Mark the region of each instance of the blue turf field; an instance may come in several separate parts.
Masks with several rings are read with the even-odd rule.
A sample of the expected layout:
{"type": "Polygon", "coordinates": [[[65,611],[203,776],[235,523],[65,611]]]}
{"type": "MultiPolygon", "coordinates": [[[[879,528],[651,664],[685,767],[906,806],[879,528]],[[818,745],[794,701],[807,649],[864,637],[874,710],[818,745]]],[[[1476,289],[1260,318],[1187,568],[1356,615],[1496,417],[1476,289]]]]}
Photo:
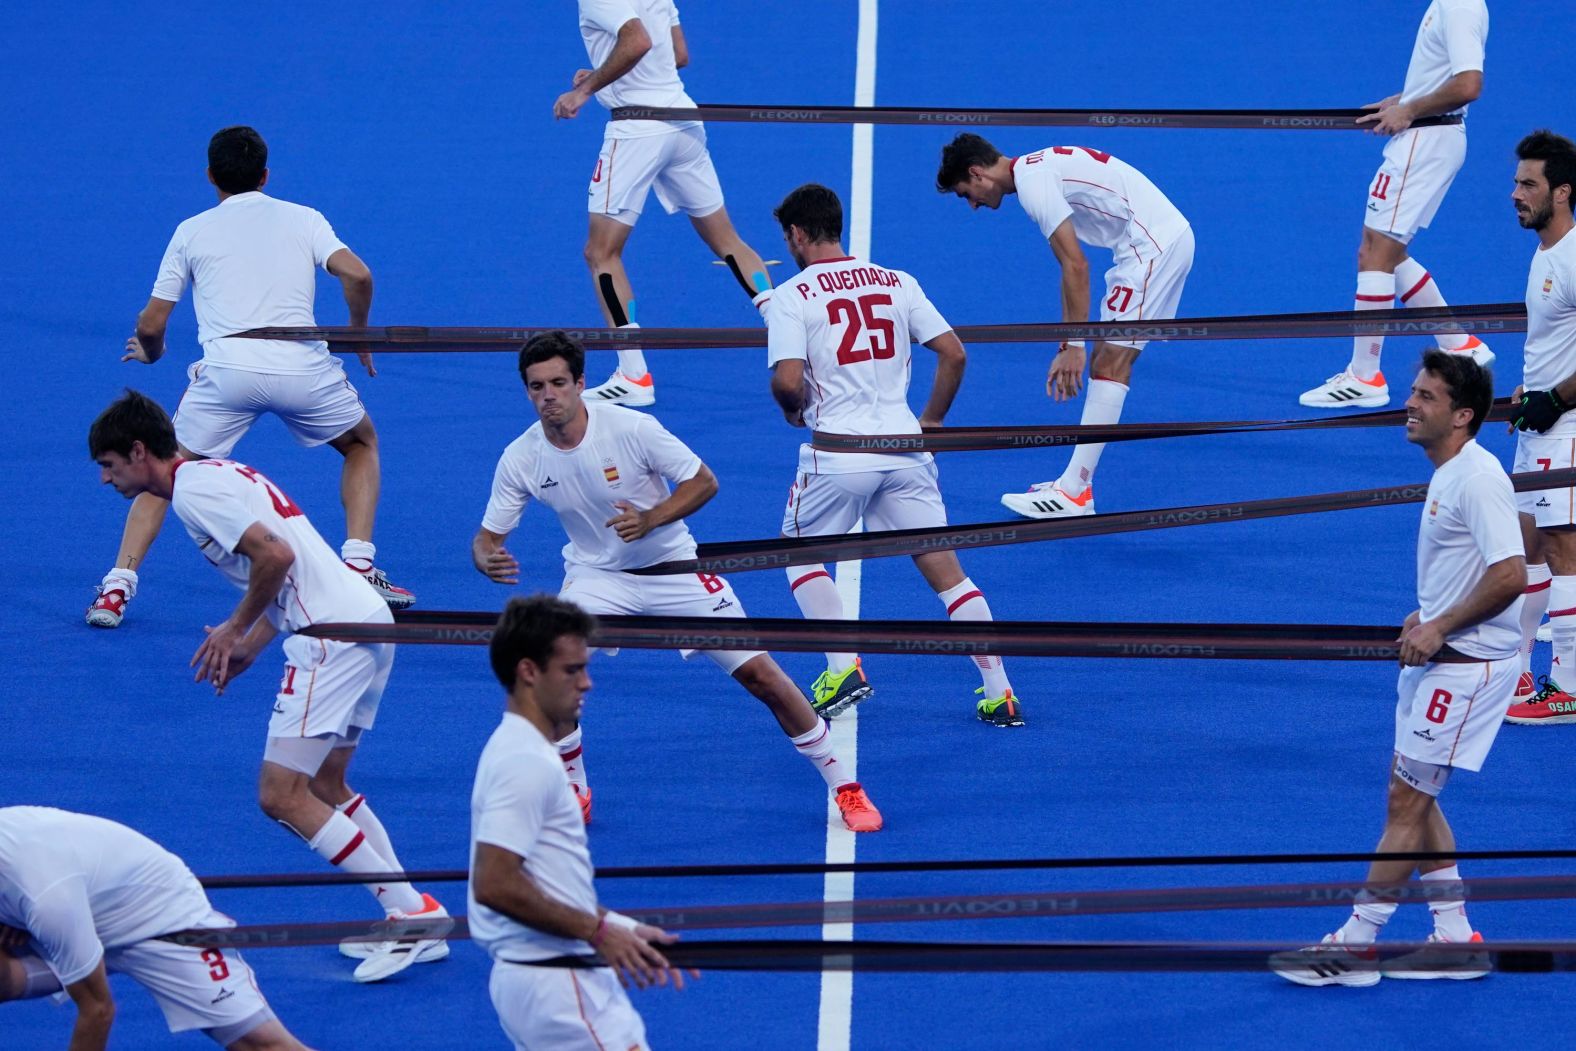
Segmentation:
{"type": "MultiPolygon", "coordinates": [[[[196,351],[190,307],[176,309],[168,359],[151,368],[117,362],[171,229],[213,199],[202,177],[206,137],[225,123],[253,123],[271,142],[272,193],[319,207],[377,275],[374,323],[595,325],[598,316],[581,260],[583,191],[602,134],[599,110],[555,125],[549,107],[583,59],[572,5],[213,5],[89,4],[12,11],[13,56],[0,70],[0,189],[10,225],[0,300],[10,339],[4,484],[13,525],[0,568],[6,684],[0,803],[49,803],[115,817],[155,837],[203,873],[319,869],[322,863],[255,809],[252,789],[273,678],[265,665],[219,701],[189,683],[185,660],[235,597],[172,524],[155,548],[125,628],[95,633],[80,616],[115,549],[126,505],[97,482],[83,443],[90,418],[125,384],[174,404],[196,351]]],[[[1010,668],[1033,725],[997,734],[972,721],[973,670],[957,659],[879,658],[866,662],[880,695],[861,713],[859,767],[889,826],[858,845],[866,859],[1369,849],[1379,830],[1394,678],[1384,665],[1014,660],[1010,668]]],[[[1122,6],[883,4],[875,97],[882,104],[1161,107],[1357,105],[1398,90],[1422,4],[1136,3],[1122,6]]],[[[1448,988],[1393,982],[1368,991],[1297,989],[1268,976],[856,977],[853,1047],[1259,1046],[1331,1036],[1377,1047],[1565,1046],[1575,1016],[1563,978],[1502,976],[1448,988]]],[[[821,860],[825,838],[820,788],[762,711],[706,663],[632,650],[598,664],[585,725],[598,811],[591,844],[599,864],[821,860]]],[[[964,560],[1002,618],[1396,623],[1411,607],[1414,507],[982,551],[964,560]]],[[[1199,248],[1184,315],[1348,308],[1362,199],[1381,145],[1362,134],[1114,131],[1065,138],[1111,151],[1148,173],[1192,220],[1199,248]]],[[[384,357],[378,379],[358,382],[384,440],[380,561],[431,609],[498,608],[506,595],[473,572],[467,555],[498,451],[532,419],[507,355],[384,357]]],[[[1467,165],[1416,252],[1454,303],[1518,300],[1534,243],[1508,205],[1514,142],[1535,126],[1576,132],[1576,113],[1554,42],[1570,38],[1568,7],[1495,0],[1484,99],[1473,107],[1467,165]]],[[[875,131],[873,258],[914,273],[954,324],[1055,319],[1055,267],[1016,204],[979,216],[930,188],[945,128],[875,131]]],[[[463,866],[472,765],[501,704],[479,650],[407,647],[353,783],[375,801],[410,868],[463,866]]],[[[1357,488],[1426,478],[1428,463],[1395,432],[1204,438],[1112,447],[1101,466],[1100,507],[1108,511],[1357,488]]],[[[329,948],[252,952],[263,988],[294,1032],[320,1048],[501,1047],[477,950],[461,944],[448,962],[363,988],[329,948]]],[[[703,542],[773,535],[799,438],[780,423],[756,352],[655,352],[660,417],[715,469],[723,491],[691,524],[703,542]]],[[[696,100],[846,103],[853,97],[856,4],[685,5],[696,100]]],[[[1348,346],[1332,340],[1154,346],[1139,364],[1129,421],[1298,416],[1295,394],[1340,368],[1348,346]]],[[[1574,823],[1557,787],[1572,750],[1568,731],[1511,728],[1480,775],[1459,777],[1445,801],[1464,848],[1566,846],[1574,823]]],[[[711,974],[687,993],[637,998],[661,1048],[815,1047],[818,983],[815,977],[711,974]]],[[[770,207],[801,181],[849,187],[849,129],[714,124],[709,135],[735,223],[764,255],[781,255],[770,207]]],[[[651,205],[626,256],[646,324],[746,325],[756,316],[684,223],[651,205]]],[[[866,937],[1278,940],[1320,936],[1340,914],[1289,910],[859,930],[866,937]]],[[[1352,868],[985,878],[862,877],[860,896],[1358,878],[1352,868]]],[[[978,347],[952,424],[1075,422],[1041,395],[1044,347],[978,347]]],[[[299,450],[268,420],[236,452],[282,483],[333,542],[341,538],[337,456],[299,450]]],[[[954,522],[1002,519],[997,494],[1058,473],[1062,453],[944,457],[941,476],[954,522]]],[[[602,886],[608,903],[628,907],[819,898],[818,878],[602,886]]],[[[248,922],[366,916],[362,890],[216,893],[215,904],[248,922]]],[[[892,561],[864,566],[865,616],[942,615],[915,572],[892,561]]],[[[1558,905],[1477,905],[1473,919],[1490,939],[1571,937],[1570,911],[1558,905]]],[[[0,1048],[63,1046],[71,1011],[36,1003],[0,1007],[0,1048]]],[[[534,589],[557,588],[560,531],[536,508],[512,544],[534,589]]],[[[119,980],[118,1048],[174,1046],[149,998],[119,980]]],[[[733,578],[752,613],[796,615],[781,575],[733,578]]],[[[1015,129],[992,135],[1012,154],[1063,141],[1061,132],[1015,129]]],[[[1392,386],[1405,389],[1417,341],[1386,348],[1392,386]]],[[[1498,342],[1500,394],[1516,384],[1520,346],[1498,342]]],[[[1417,908],[1398,916],[1391,936],[1421,937],[1426,921],[1417,908]]],[[[318,320],[343,322],[337,291],[326,289],[318,320]]],[[[807,681],[818,662],[790,654],[783,664],[807,681]]],[[[1477,865],[1469,875],[1553,871],[1477,865]]],[[[1508,459],[1510,439],[1488,432],[1485,444],[1508,459]]]]}

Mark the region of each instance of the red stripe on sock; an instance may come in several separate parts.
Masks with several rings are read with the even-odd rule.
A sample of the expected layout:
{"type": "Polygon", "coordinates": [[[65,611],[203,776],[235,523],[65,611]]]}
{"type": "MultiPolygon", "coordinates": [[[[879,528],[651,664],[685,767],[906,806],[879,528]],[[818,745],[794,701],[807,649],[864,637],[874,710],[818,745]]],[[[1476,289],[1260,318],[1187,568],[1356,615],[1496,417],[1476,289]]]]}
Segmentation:
{"type": "Polygon", "coordinates": [[[567,763],[579,758],[582,754],[583,750],[583,746],[577,746],[571,752],[565,753],[561,753],[560,758],[567,763]]]}
{"type": "Polygon", "coordinates": [[[1388,295],[1372,295],[1358,293],[1354,298],[1360,302],[1376,302],[1385,303],[1393,301],[1394,297],[1393,293],[1388,295]]]}
{"type": "Polygon", "coordinates": [[[1540,583],[1528,585],[1523,594],[1529,594],[1539,592],[1551,588],[1551,580],[1546,580],[1540,583]]]}
{"type": "Polygon", "coordinates": [[[946,612],[949,616],[961,606],[974,598],[983,598],[982,592],[977,589],[968,592],[949,605],[946,612]]]}
{"type": "Polygon", "coordinates": [[[1409,290],[1400,297],[1402,303],[1406,302],[1426,285],[1431,280],[1431,276],[1426,270],[1421,279],[1409,290]]]}
{"type": "Polygon", "coordinates": [[[1564,609],[1548,611],[1548,617],[1552,619],[1553,617],[1576,615],[1576,607],[1564,609]]]}
{"type": "Polygon", "coordinates": [[[343,812],[347,817],[352,815],[365,801],[364,795],[358,794],[349,802],[343,812]]]}
{"type": "Polygon", "coordinates": [[[811,741],[795,744],[796,749],[803,750],[813,748],[817,746],[826,739],[830,731],[829,725],[823,723],[820,735],[811,741]]]}
{"type": "Polygon", "coordinates": [[[332,858],[330,863],[337,866],[358,848],[363,842],[365,837],[362,832],[358,831],[351,841],[335,856],[332,858]]]}
{"type": "Polygon", "coordinates": [[[824,570],[816,570],[805,575],[792,582],[790,586],[790,592],[797,590],[798,587],[817,577],[824,577],[831,579],[830,573],[824,570]]]}

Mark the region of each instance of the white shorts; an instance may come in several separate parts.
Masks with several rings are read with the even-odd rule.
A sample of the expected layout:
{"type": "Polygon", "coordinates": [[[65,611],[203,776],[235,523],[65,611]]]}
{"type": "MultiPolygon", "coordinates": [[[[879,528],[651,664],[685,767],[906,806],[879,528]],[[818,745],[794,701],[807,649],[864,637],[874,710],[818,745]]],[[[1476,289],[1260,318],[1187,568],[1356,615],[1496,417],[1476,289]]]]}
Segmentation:
{"type": "MultiPolygon", "coordinates": [[[[1194,259],[1194,236],[1189,226],[1173,243],[1152,259],[1143,262],[1130,254],[1118,255],[1105,275],[1106,290],[1101,306],[1101,322],[1131,322],[1172,319],[1176,317],[1183,289],[1194,259]]],[[[1148,341],[1142,340],[1108,341],[1141,350],[1148,341]]]]}
{"type": "MultiPolygon", "coordinates": [[[[392,668],[395,648],[392,644],[360,644],[292,635],[283,641],[286,663],[267,731],[270,738],[313,738],[331,734],[346,736],[352,727],[371,729],[392,668]]],[[[392,623],[392,615],[385,609],[367,620],[382,623],[392,623]]]]}
{"type": "Polygon", "coordinates": [[[517,1051],[649,1051],[644,1024],[611,968],[577,969],[524,965],[495,960],[490,976],[489,993],[502,1027],[517,1051]]]}
{"type": "Polygon", "coordinates": [[[1384,148],[1382,163],[1368,191],[1364,221],[1365,227],[1405,244],[1421,229],[1430,224],[1466,157],[1466,138],[1464,125],[1447,125],[1408,130],[1391,138],[1384,148]]]}
{"type": "MultiPolygon", "coordinates": [[[[158,1003],[171,1032],[234,1026],[260,1014],[273,1018],[270,1007],[258,988],[250,967],[234,949],[203,948],[150,939],[122,948],[105,950],[106,970],[127,975],[147,989],[158,1003]]],[[[233,928],[234,921],[215,910],[198,927],[233,928]]]]}
{"type": "Polygon", "coordinates": [[[890,471],[837,474],[798,474],[790,489],[780,532],[789,537],[833,535],[848,532],[862,516],[868,529],[879,530],[943,527],[948,521],[937,483],[937,467],[932,463],[890,471]]]}
{"type": "Polygon", "coordinates": [[[659,134],[629,138],[605,137],[589,187],[588,212],[602,214],[633,227],[643,209],[648,191],[654,189],[658,199],[669,215],[681,211],[693,217],[703,217],[720,210],[724,203],[722,190],[707,148],[704,125],[698,124],[659,134]]]}
{"type": "Polygon", "coordinates": [[[263,412],[278,416],[297,443],[309,447],[325,444],[352,429],[367,413],[337,357],[322,369],[308,374],[269,374],[195,362],[188,369],[189,384],[180,401],[174,419],[177,440],[188,450],[207,458],[225,458],[263,412]]]}
{"type": "Polygon", "coordinates": [[[1436,663],[1402,669],[1398,678],[1394,751],[1418,761],[1472,771],[1480,770],[1509,707],[1520,672],[1520,657],[1513,656],[1496,660],[1458,664],[1436,663]]]}
{"type": "MultiPolygon", "coordinates": [[[[1534,432],[1518,432],[1513,469],[1516,474],[1565,469],[1576,466],[1576,436],[1555,437],[1534,432]]],[[[1539,529],[1576,524],[1576,487],[1522,491],[1515,494],[1518,513],[1533,516],[1539,529]]]]}
{"type": "MultiPolygon", "coordinates": [[[[746,614],[727,579],[711,574],[681,574],[654,576],[638,576],[618,571],[566,564],[565,575],[559,597],[573,602],[592,614],[704,617],[727,619],[743,618],[746,614]]],[[[759,650],[748,651],[708,649],[705,654],[730,675],[749,660],[763,653],[759,650]]],[[[681,654],[686,660],[697,651],[681,648],[681,654]]]]}

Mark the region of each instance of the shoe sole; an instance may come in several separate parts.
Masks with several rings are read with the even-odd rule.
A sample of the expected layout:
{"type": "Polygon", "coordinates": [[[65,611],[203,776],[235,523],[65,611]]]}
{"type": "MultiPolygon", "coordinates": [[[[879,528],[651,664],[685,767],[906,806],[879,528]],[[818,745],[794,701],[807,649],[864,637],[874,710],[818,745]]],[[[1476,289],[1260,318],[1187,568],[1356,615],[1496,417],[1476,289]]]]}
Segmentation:
{"type": "Polygon", "coordinates": [[[997,728],[1018,728],[1026,726],[1026,722],[1021,716],[1007,721],[999,721],[989,716],[981,714],[977,714],[978,721],[997,728]]]}
{"type": "Polygon", "coordinates": [[[380,595],[391,610],[402,610],[410,608],[415,604],[415,597],[396,597],[380,593],[380,595]]]}
{"type": "Polygon", "coordinates": [[[1009,503],[1007,497],[1002,497],[1000,504],[1021,517],[1037,520],[1047,520],[1088,516],[1096,513],[1092,507],[1062,512],[1046,512],[1033,509],[1026,510],[1009,503]]]}
{"type": "Polygon", "coordinates": [[[426,947],[424,946],[413,953],[399,959],[398,965],[375,974],[371,973],[363,975],[359,966],[351,977],[358,983],[368,984],[388,979],[406,971],[420,962],[420,958],[426,947]]]}
{"type": "Polygon", "coordinates": [[[1558,715],[1539,717],[1509,716],[1508,713],[1504,721],[1520,725],[1552,725],[1576,723],[1576,715],[1558,715]]]}
{"type": "Polygon", "coordinates": [[[1355,408],[1377,408],[1387,406],[1390,401],[1389,395],[1381,398],[1365,397],[1342,402],[1320,401],[1299,399],[1299,404],[1305,407],[1333,410],[1355,408]]]}
{"type": "Polygon", "coordinates": [[[1440,971],[1384,973],[1384,977],[1389,979],[1412,980],[1476,980],[1488,976],[1489,970],[1453,972],[1440,971]]]}
{"type": "Polygon", "coordinates": [[[829,703],[823,708],[816,708],[812,702],[812,709],[824,719],[830,720],[867,699],[873,695],[873,687],[866,684],[829,703]]]}
{"type": "Polygon", "coordinates": [[[98,628],[113,629],[119,626],[123,618],[121,617],[112,617],[89,612],[85,619],[88,626],[92,626],[98,628]]]}
{"type": "MultiPolygon", "coordinates": [[[[451,952],[447,941],[440,941],[417,954],[416,963],[431,963],[447,958],[451,952]]],[[[372,953],[357,948],[363,946],[370,946],[378,943],[364,942],[341,943],[339,950],[341,955],[351,959],[362,960],[369,958],[372,953]]]]}
{"type": "Polygon", "coordinates": [[[1276,975],[1295,984],[1306,987],[1340,986],[1358,988],[1366,988],[1379,984],[1382,976],[1377,972],[1361,975],[1359,981],[1348,981],[1337,978],[1307,977],[1274,969],[1276,975]]]}

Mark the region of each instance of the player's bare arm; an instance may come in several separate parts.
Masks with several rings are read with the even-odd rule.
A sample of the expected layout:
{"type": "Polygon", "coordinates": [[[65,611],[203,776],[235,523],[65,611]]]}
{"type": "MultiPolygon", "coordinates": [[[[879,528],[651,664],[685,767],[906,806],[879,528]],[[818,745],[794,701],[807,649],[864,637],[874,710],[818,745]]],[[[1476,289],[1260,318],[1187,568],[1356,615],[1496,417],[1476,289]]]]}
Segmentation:
{"type": "Polygon", "coordinates": [[[162,356],[166,348],[165,337],[169,318],[175,306],[174,302],[152,296],[138,316],[134,335],[127,340],[122,362],[133,360],[148,364],[155,362],[162,356]]]}
{"type": "Polygon", "coordinates": [[[617,973],[622,982],[643,988],[651,984],[666,984],[671,974],[675,988],[683,988],[683,976],[651,943],[669,944],[678,940],[673,934],[642,924],[633,931],[604,920],[605,909],[593,914],[572,907],[546,895],[523,869],[524,859],[509,850],[487,843],[477,843],[472,869],[472,887],[477,902],[520,923],[560,937],[588,941],[617,973]]]}
{"type": "MultiPolygon", "coordinates": [[[[368,322],[374,287],[371,271],[357,255],[347,248],[341,248],[332,253],[325,263],[325,269],[340,281],[349,316],[348,324],[353,327],[365,327],[368,322]]],[[[370,352],[358,352],[358,358],[370,377],[377,375],[370,352]]]]}
{"type": "Polygon", "coordinates": [[[232,653],[248,635],[267,607],[275,601],[295,560],[295,553],[288,543],[261,523],[253,523],[241,536],[235,551],[251,560],[248,585],[238,605],[228,618],[218,626],[205,628],[208,634],[193,656],[191,666],[197,667],[195,682],[211,681],[217,691],[221,692],[232,676],[232,653]]]}
{"type": "Polygon", "coordinates": [[[689,63],[689,53],[687,47],[687,42],[681,27],[676,25],[671,28],[671,36],[675,67],[677,69],[684,69],[689,63]]]}
{"type": "Polygon", "coordinates": [[[1367,125],[1370,132],[1390,136],[1406,130],[1419,118],[1449,113],[1479,99],[1482,90],[1483,76],[1482,71],[1470,70],[1455,75],[1434,91],[1403,104],[1397,94],[1363,108],[1372,111],[1357,118],[1357,124],[1367,125]]]}
{"type": "MultiPolygon", "coordinates": [[[[1061,320],[1065,323],[1088,322],[1090,306],[1089,265],[1069,217],[1060,224],[1048,241],[1061,269],[1061,320]]],[[[1045,393],[1058,402],[1079,395],[1086,358],[1086,352],[1083,343],[1063,342],[1048,371],[1045,393]]]]}
{"type": "Polygon", "coordinates": [[[803,410],[806,401],[804,387],[804,361],[800,359],[788,359],[777,362],[773,369],[771,384],[771,392],[789,424],[796,427],[804,427],[803,410]]]}
{"type": "Polygon", "coordinates": [[[554,118],[572,119],[597,91],[619,79],[636,66],[653,44],[640,18],[633,18],[620,27],[614,48],[602,65],[583,76],[576,73],[571,90],[560,95],[553,105],[554,118]]]}
{"type": "Polygon", "coordinates": [[[923,344],[937,354],[938,358],[934,380],[925,408],[918,421],[922,429],[941,427],[960,387],[966,366],[967,356],[964,346],[954,332],[948,331],[923,344]]]}
{"type": "Polygon", "coordinates": [[[1462,600],[1431,621],[1421,621],[1415,612],[1400,636],[1400,660],[1403,665],[1417,666],[1428,662],[1443,645],[1447,636],[1493,617],[1504,610],[1526,589],[1526,560],[1519,555],[1491,564],[1476,585],[1462,600]]]}
{"type": "Polygon", "coordinates": [[[108,1046],[108,1040],[116,1009],[104,964],[101,959],[94,971],[85,978],[64,987],[77,1008],[77,1016],[67,1051],[101,1051],[108,1046]]]}
{"type": "Polygon", "coordinates": [[[496,583],[511,585],[518,584],[519,566],[517,560],[503,547],[508,535],[491,532],[482,526],[472,541],[472,552],[473,564],[478,571],[496,583]]]}
{"type": "Polygon", "coordinates": [[[718,492],[718,484],[713,472],[703,464],[693,477],[677,484],[668,499],[647,510],[639,510],[625,500],[614,503],[620,513],[609,519],[605,524],[614,530],[625,543],[640,539],[656,528],[684,518],[706,504],[718,492]]]}

